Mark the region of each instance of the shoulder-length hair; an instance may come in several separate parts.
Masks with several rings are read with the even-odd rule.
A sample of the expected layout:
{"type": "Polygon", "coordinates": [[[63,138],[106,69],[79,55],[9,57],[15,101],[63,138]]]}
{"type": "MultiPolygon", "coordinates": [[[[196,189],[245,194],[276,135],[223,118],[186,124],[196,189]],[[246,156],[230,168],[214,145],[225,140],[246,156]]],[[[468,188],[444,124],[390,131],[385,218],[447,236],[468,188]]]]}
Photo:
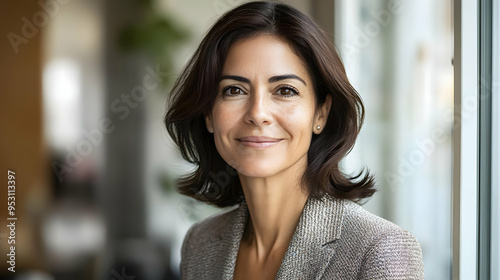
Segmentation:
{"type": "Polygon", "coordinates": [[[308,166],[302,177],[302,186],[307,189],[310,196],[317,198],[326,193],[338,198],[343,198],[356,201],[372,195],[375,191],[373,177],[367,172],[362,172],[355,176],[348,176],[339,169],[339,161],[352,149],[364,119],[364,107],[360,97],[347,78],[343,64],[333,45],[325,33],[308,16],[285,4],[260,1],[247,3],[237,7],[223,15],[211,28],[181,74],[173,85],[170,106],[164,119],[166,127],[173,140],[180,148],[182,156],[188,161],[197,165],[195,171],[179,180],[178,185],[179,192],[205,202],[221,207],[230,206],[241,202],[244,198],[237,172],[224,161],[216,149],[213,135],[208,132],[204,117],[210,113],[216,96],[223,66],[229,49],[233,43],[244,38],[265,34],[273,35],[289,43],[293,50],[304,62],[313,82],[317,106],[324,104],[327,95],[331,96],[332,104],[326,125],[319,135],[313,134],[308,154],[308,166]]]}

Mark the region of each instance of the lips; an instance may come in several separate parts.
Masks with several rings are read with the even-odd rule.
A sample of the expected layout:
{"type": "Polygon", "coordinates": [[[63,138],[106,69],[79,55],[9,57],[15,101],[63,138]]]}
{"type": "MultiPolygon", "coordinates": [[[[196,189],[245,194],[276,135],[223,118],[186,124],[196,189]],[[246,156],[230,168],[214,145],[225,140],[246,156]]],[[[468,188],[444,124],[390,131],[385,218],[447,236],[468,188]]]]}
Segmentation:
{"type": "Polygon", "coordinates": [[[283,140],[283,139],[269,137],[263,136],[248,136],[244,137],[238,138],[236,139],[245,146],[255,148],[265,148],[273,146],[277,144],[283,140]]]}

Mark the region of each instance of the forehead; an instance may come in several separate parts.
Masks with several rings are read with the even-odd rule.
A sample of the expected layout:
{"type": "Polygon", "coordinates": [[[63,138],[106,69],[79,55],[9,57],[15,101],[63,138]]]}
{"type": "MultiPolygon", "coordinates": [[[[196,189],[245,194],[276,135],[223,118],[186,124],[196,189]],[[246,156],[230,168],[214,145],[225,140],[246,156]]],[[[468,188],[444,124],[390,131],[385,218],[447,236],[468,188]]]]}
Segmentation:
{"type": "Polygon", "coordinates": [[[257,75],[269,76],[287,74],[295,74],[300,76],[304,79],[310,80],[306,68],[302,59],[294,53],[289,43],[282,39],[271,35],[259,35],[239,40],[232,44],[228,52],[223,69],[223,74],[235,74],[251,76],[257,75]]]}

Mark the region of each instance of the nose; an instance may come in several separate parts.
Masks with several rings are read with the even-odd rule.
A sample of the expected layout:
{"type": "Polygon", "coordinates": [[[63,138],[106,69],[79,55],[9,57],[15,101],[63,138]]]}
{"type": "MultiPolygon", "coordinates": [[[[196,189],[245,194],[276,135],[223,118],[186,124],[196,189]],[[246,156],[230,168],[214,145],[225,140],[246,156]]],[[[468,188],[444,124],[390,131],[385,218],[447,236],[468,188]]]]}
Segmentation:
{"type": "Polygon", "coordinates": [[[272,123],[272,112],[271,114],[272,106],[272,101],[269,93],[265,90],[256,90],[250,97],[248,101],[246,111],[245,118],[245,122],[257,126],[263,126],[268,125],[272,123]]]}

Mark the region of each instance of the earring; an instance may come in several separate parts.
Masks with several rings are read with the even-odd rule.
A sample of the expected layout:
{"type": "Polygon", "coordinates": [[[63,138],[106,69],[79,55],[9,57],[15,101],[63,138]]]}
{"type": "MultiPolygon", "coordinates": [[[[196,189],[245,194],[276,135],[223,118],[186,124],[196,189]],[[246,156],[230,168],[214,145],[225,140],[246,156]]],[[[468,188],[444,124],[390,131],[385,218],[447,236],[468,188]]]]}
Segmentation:
{"type": "Polygon", "coordinates": [[[316,125],[316,129],[319,130],[322,128],[318,125],[317,127],[316,125]]]}

